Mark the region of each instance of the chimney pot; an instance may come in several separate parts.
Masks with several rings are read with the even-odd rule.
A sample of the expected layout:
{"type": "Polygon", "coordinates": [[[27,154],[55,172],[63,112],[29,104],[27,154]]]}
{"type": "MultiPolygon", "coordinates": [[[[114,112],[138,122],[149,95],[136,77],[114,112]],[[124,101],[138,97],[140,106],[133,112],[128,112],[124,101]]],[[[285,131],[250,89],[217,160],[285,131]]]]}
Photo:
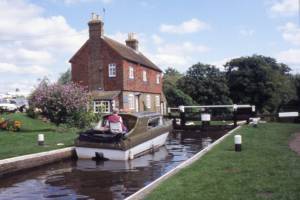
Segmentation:
{"type": "Polygon", "coordinates": [[[101,20],[99,15],[98,14],[96,15],[93,11],[92,16],[92,17],[88,24],[89,26],[89,31],[90,39],[95,38],[100,38],[103,34],[104,33],[103,28],[103,22],[101,20]]]}
{"type": "Polygon", "coordinates": [[[137,51],[138,49],[138,41],[135,37],[135,33],[131,32],[132,33],[128,33],[128,39],[124,42],[126,42],[126,46],[127,46],[137,51]]]}

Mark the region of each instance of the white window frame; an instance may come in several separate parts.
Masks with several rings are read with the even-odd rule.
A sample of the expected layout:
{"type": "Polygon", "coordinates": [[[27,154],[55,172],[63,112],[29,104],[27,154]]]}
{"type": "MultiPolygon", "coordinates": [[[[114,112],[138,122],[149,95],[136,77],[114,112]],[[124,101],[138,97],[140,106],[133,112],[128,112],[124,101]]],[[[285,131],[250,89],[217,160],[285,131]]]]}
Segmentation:
{"type": "Polygon", "coordinates": [[[156,77],[156,83],[159,84],[160,84],[160,74],[157,74],[156,77]]]}
{"type": "Polygon", "coordinates": [[[143,75],[143,81],[146,82],[147,82],[147,71],[143,70],[142,74],[143,72],[142,77],[143,75]]]}
{"type": "Polygon", "coordinates": [[[131,66],[129,66],[129,79],[134,79],[134,68],[131,66]]]}
{"type": "Polygon", "coordinates": [[[150,95],[146,95],[146,108],[150,109],[151,107],[151,96],[150,95]]]}
{"type": "Polygon", "coordinates": [[[104,100],[95,100],[94,103],[94,113],[110,113],[111,111],[110,101],[104,100]]]}
{"type": "Polygon", "coordinates": [[[116,77],[116,64],[114,63],[110,63],[112,64],[109,64],[108,69],[109,67],[109,77],[116,77]]]}
{"type": "Polygon", "coordinates": [[[135,101],[134,103],[135,99],[133,94],[128,94],[128,108],[131,110],[135,109],[135,101]]]}
{"type": "Polygon", "coordinates": [[[155,103],[156,107],[160,107],[160,97],[161,96],[157,95],[155,97],[155,103]]]}

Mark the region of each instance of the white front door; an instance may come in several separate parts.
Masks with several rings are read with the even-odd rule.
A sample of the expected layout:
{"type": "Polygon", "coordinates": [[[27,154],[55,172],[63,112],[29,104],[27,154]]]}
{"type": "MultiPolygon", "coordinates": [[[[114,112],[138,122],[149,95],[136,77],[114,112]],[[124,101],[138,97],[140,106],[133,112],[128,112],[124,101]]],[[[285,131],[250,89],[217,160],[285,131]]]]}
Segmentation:
{"type": "Polygon", "coordinates": [[[139,112],[139,97],[137,96],[135,96],[135,111],[138,112],[139,112]]]}

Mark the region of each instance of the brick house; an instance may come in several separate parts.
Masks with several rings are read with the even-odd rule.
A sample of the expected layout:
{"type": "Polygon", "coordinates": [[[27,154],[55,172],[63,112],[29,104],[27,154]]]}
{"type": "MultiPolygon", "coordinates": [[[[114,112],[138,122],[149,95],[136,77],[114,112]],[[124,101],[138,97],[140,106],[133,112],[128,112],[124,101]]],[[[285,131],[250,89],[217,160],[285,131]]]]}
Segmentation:
{"type": "Polygon", "coordinates": [[[162,70],[142,54],[138,49],[138,40],[134,38],[133,34],[129,34],[125,45],[122,44],[105,36],[103,30],[103,23],[98,17],[92,16],[92,20],[88,22],[89,30],[89,38],[70,60],[71,65],[72,81],[87,87],[93,98],[94,111],[107,113],[111,112],[113,108],[118,108],[123,111],[132,112],[151,111],[165,113],[166,107],[166,101],[162,91],[162,70]]]}

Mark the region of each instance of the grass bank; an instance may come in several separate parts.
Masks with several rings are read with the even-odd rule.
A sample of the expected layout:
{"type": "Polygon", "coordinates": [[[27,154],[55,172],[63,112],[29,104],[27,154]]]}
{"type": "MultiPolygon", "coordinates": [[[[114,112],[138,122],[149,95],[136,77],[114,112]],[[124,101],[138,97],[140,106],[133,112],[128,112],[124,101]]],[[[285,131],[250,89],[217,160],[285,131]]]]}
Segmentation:
{"type": "Polygon", "coordinates": [[[46,151],[62,148],[70,146],[73,146],[75,137],[78,130],[73,128],[57,127],[51,123],[46,123],[40,120],[27,117],[25,114],[17,113],[13,114],[0,115],[3,117],[7,118],[21,121],[22,123],[21,132],[12,132],[0,130],[0,159],[3,159],[17,156],[46,151]],[[45,146],[37,146],[37,135],[41,133],[45,134],[45,146]],[[65,144],[61,146],[56,145],[59,143],[65,144]]]}
{"type": "Polygon", "coordinates": [[[246,126],[236,132],[243,136],[243,151],[239,153],[233,152],[233,135],[229,137],[222,143],[217,146],[200,160],[177,174],[166,181],[147,197],[148,200],[158,199],[162,200],[187,199],[226,200],[246,200],[279,199],[300,200],[300,157],[289,149],[288,143],[293,133],[300,131],[300,124],[289,124],[269,123],[267,124],[260,124],[258,128],[246,126]]]}

